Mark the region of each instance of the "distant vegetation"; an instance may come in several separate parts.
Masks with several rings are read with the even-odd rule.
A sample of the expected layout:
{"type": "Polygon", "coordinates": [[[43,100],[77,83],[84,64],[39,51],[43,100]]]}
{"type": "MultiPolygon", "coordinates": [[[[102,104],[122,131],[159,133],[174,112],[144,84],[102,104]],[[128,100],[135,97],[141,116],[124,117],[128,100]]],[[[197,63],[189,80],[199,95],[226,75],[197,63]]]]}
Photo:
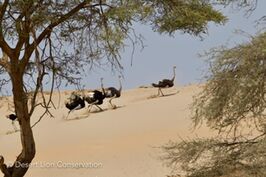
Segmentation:
{"type": "MultiPolygon", "coordinates": [[[[195,127],[205,124],[211,129],[217,131],[217,136],[208,138],[198,138],[191,140],[182,140],[180,143],[176,142],[172,142],[162,147],[164,152],[162,158],[167,165],[175,170],[176,173],[181,173],[188,177],[266,177],[266,171],[266,99],[266,33],[263,32],[255,36],[250,37],[250,41],[246,43],[238,45],[232,48],[228,48],[224,46],[210,50],[207,55],[210,66],[207,81],[201,93],[195,98],[192,110],[193,114],[192,120],[195,127]]],[[[255,10],[253,6],[249,10],[255,10]]],[[[241,1],[243,6],[245,1],[241,1]]],[[[247,3],[245,7],[249,7],[247,3]]]]}

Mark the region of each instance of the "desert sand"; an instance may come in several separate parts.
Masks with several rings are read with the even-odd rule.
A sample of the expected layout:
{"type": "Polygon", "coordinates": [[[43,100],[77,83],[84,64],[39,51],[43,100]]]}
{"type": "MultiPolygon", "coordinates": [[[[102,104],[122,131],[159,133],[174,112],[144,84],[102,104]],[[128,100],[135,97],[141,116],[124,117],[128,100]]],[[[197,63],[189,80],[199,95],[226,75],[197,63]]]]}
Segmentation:
{"type": "MultiPolygon", "coordinates": [[[[66,118],[68,111],[64,106],[64,101],[69,95],[71,91],[67,91],[59,93],[55,92],[53,98],[55,105],[58,109],[51,109],[54,119],[47,116],[42,119],[42,121],[33,128],[36,142],[37,153],[32,166],[26,176],[31,177],[127,177],[165,177],[171,170],[161,164],[163,163],[159,159],[160,151],[159,147],[171,140],[180,141],[180,138],[186,138],[198,135],[206,136],[210,134],[209,129],[203,128],[193,132],[190,117],[191,113],[189,107],[192,102],[192,97],[200,91],[200,87],[196,85],[189,85],[191,86],[177,87],[162,90],[167,96],[163,97],[151,98],[151,96],[157,94],[157,89],[153,88],[139,88],[123,91],[121,97],[112,101],[119,107],[112,110],[106,102],[101,107],[105,110],[101,112],[88,113],[87,109],[77,110],[72,113],[66,118]],[[77,166],[79,162],[79,169],[77,166]]],[[[0,154],[4,156],[7,162],[13,162],[21,150],[19,132],[8,134],[6,133],[13,130],[10,120],[5,119],[5,115],[10,114],[9,108],[12,109],[12,105],[8,105],[6,101],[1,100],[0,111],[1,118],[0,129],[0,154]]],[[[43,110],[38,108],[34,114],[32,124],[36,121],[43,110]]]]}

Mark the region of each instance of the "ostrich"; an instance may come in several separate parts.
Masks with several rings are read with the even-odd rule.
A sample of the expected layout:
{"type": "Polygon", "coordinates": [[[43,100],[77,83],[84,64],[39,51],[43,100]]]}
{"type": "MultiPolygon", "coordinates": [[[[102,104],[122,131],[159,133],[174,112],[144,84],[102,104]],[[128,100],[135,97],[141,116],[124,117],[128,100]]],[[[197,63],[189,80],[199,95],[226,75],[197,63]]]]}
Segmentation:
{"type": "Polygon", "coordinates": [[[70,109],[69,110],[68,115],[71,111],[75,110],[78,110],[83,108],[85,107],[85,103],[84,99],[82,99],[80,95],[74,92],[72,92],[71,95],[65,103],[66,108],[70,109]]]}
{"type": "Polygon", "coordinates": [[[110,98],[109,103],[112,107],[113,109],[117,108],[115,107],[117,106],[112,104],[112,100],[115,98],[117,98],[121,96],[122,86],[121,80],[121,76],[119,76],[119,89],[117,89],[114,87],[109,87],[104,89],[106,94],[106,98],[110,98]]]}
{"type": "Polygon", "coordinates": [[[157,87],[158,89],[158,97],[160,94],[161,93],[163,97],[164,95],[161,89],[163,88],[167,88],[172,87],[174,86],[174,82],[176,74],[175,72],[176,66],[173,66],[173,77],[170,81],[170,79],[164,79],[158,82],[158,84],[154,83],[152,83],[153,88],[154,87],[157,87]]]}
{"type": "Polygon", "coordinates": [[[14,121],[18,120],[17,119],[17,116],[14,114],[10,114],[5,117],[9,119],[12,121],[12,125],[13,125],[15,131],[17,131],[18,130],[14,123],[14,121]]]}
{"type": "Polygon", "coordinates": [[[90,91],[86,93],[85,92],[84,99],[89,105],[89,109],[90,107],[89,111],[89,113],[91,109],[93,105],[94,105],[100,109],[100,111],[103,111],[103,109],[97,105],[101,105],[106,96],[105,91],[103,87],[103,78],[101,78],[101,87],[102,91],[96,90],[90,91]]]}

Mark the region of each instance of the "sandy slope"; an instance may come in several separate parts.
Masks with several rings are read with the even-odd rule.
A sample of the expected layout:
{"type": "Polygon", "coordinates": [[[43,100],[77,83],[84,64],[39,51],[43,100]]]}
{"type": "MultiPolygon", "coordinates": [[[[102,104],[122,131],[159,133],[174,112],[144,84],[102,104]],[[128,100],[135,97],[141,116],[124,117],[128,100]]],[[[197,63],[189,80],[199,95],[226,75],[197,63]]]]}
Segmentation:
{"type": "MultiPolygon", "coordinates": [[[[44,118],[41,123],[34,128],[37,150],[36,158],[34,160],[37,166],[31,168],[27,175],[29,177],[33,176],[38,177],[106,177],[163,177],[169,174],[169,169],[165,168],[158,159],[158,151],[157,147],[167,142],[171,139],[180,139],[177,137],[186,137],[193,136],[191,130],[191,123],[189,117],[190,113],[188,107],[192,100],[192,96],[199,91],[199,86],[188,86],[184,87],[171,88],[164,91],[170,96],[148,99],[151,96],[157,93],[157,90],[152,88],[141,88],[125,91],[121,98],[114,100],[114,103],[120,107],[114,110],[108,109],[108,103],[101,106],[106,109],[104,112],[94,113],[88,113],[86,109],[77,111],[70,114],[67,121],[63,118],[68,114],[63,103],[69,92],[61,93],[60,104],[58,93],[55,93],[54,100],[55,105],[60,105],[58,109],[51,111],[56,118],[44,118]],[[78,162],[87,163],[88,168],[84,168],[76,169],[71,167],[67,168],[61,167],[67,163],[71,166],[78,162]]],[[[21,147],[19,143],[19,134],[17,133],[6,135],[6,132],[12,130],[11,122],[7,120],[3,116],[9,113],[6,101],[1,101],[2,106],[0,109],[1,116],[0,133],[0,154],[4,155],[7,161],[13,161],[21,147]]],[[[208,134],[208,130],[200,129],[196,134],[208,134]]],[[[41,114],[41,110],[37,110],[34,116],[36,118],[41,114]]]]}

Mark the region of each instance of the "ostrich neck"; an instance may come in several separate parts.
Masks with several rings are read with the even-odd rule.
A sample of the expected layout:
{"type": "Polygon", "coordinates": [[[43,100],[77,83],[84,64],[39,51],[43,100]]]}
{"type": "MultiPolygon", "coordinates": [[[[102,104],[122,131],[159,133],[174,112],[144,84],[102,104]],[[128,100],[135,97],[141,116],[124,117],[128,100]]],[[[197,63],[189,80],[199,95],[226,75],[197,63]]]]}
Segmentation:
{"type": "Polygon", "coordinates": [[[103,85],[103,81],[101,79],[101,88],[104,95],[105,95],[105,90],[103,85]]]}
{"type": "Polygon", "coordinates": [[[123,91],[122,90],[122,85],[120,77],[119,79],[119,92],[123,91]]]}
{"type": "Polygon", "coordinates": [[[173,76],[172,81],[176,80],[175,79],[176,74],[175,69],[174,67],[173,69],[173,76]]]}

